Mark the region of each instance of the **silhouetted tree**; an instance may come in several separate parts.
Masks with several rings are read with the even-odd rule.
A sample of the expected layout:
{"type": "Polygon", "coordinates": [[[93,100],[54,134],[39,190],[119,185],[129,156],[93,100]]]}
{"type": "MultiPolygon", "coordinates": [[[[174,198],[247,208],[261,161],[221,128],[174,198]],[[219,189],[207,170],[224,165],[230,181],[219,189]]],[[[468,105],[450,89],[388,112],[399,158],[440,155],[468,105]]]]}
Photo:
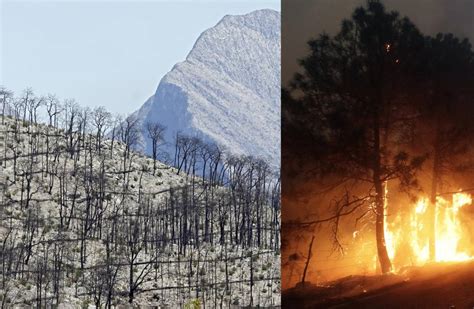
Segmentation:
{"type": "Polygon", "coordinates": [[[405,96],[405,88],[410,79],[406,73],[411,64],[416,61],[416,52],[423,43],[423,38],[414,25],[406,18],[402,18],[395,12],[387,12],[381,2],[368,0],[366,7],[360,7],[355,10],[350,20],[344,20],[340,32],[333,37],[324,34],[308,43],[310,50],[310,55],[299,62],[304,69],[304,73],[296,75],[292,85],[297,97],[305,107],[309,120],[306,124],[310,134],[317,135],[319,140],[324,140],[325,149],[321,151],[316,159],[321,163],[316,171],[320,175],[338,175],[342,180],[341,185],[351,183],[359,188],[343,195],[340,200],[334,203],[336,231],[339,217],[350,214],[359,209],[374,206],[377,253],[382,272],[386,273],[391,270],[391,262],[387,253],[384,231],[384,186],[387,181],[396,179],[404,185],[415,186],[414,172],[420,167],[422,161],[421,157],[410,157],[402,141],[397,140],[393,133],[393,128],[403,126],[403,118],[409,109],[405,96]]]}

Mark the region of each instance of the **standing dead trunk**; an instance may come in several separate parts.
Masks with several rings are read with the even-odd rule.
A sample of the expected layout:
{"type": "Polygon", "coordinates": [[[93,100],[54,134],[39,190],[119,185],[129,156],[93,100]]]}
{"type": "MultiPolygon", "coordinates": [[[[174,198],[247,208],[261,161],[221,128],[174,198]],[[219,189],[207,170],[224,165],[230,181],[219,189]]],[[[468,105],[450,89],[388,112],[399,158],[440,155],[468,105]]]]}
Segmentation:
{"type": "Polygon", "coordinates": [[[302,283],[304,284],[305,282],[307,271],[312,255],[312,249],[313,243],[315,236],[313,235],[309,246],[308,253],[305,266],[303,273],[303,274],[301,282],[302,283]]]}

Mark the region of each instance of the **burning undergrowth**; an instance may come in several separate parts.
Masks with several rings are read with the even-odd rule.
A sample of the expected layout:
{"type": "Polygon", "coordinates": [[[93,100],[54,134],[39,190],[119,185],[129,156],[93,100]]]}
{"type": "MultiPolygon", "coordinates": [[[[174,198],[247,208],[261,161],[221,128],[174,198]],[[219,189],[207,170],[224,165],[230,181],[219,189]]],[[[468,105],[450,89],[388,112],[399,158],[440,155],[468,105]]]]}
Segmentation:
{"type": "MultiPolygon", "coordinates": [[[[288,199],[287,203],[293,203],[294,212],[285,214],[282,246],[283,260],[283,290],[301,283],[305,267],[307,268],[306,282],[324,286],[328,282],[350,275],[375,275],[380,273],[375,233],[375,209],[370,197],[357,209],[351,214],[338,219],[334,218],[338,205],[334,196],[341,196],[341,191],[330,194],[314,194],[314,190],[307,188],[307,192],[299,191],[300,197],[288,199]],[[314,243],[310,251],[309,246],[312,236],[315,236],[314,243]]],[[[474,224],[472,217],[474,207],[470,191],[457,190],[439,194],[436,198],[436,204],[432,203],[423,190],[408,195],[393,185],[385,184],[384,232],[386,248],[392,265],[391,273],[399,274],[410,268],[435,263],[468,261],[474,259],[474,242],[470,227],[474,224]],[[434,256],[430,256],[430,232],[434,232],[434,256]],[[430,208],[434,209],[434,227],[430,219],[430,208]]]]}
{"type": "Polygon", "coordinates": [[[432,260],[438,262],[461,261],[469,260],[473,258],[473,246],[468,226],[469,217],[465,214],[469,211],[472,211],[472,199],[470,194],[466,193],[454,193],[443,196],[438,196],[434,205],[432,205],[427,197],[421,197],[414,204],[409,207],[407,212],[403,215],[401,214],[393,215],[393,220],[388,219],[389,213],[387,213],[386,229],[385,233],[388,251],[390,257],[394,262],[395,270],[407,265],[422,265],[432,260]],[[430,257],[430,223],[428,219],[428,208],[434,206],[435,220],[434,256],[430,257]]]}
{"type": "MultiPolygon", "coordinates": [[[[359,186],[355,184],[341,187],[332,185],[339,179],[324,180],[324,184],[309,177],[294,178],[284,183],[290,187],[283,192],[284,213],[283,248],[283,288],[288,288],[302,281],[306,269],[306,281],[319,284],[352,274],[371,275],[381,273],[378,253],[376,229],[378,211],[375,205],[375,191],[369,186],[359,186]],[[312,249],[308,248],[313,235],[316,239],[312,249]]],[[[419,185],[415,188],[405,188],[397,181],[387,181],[383,183],[383,243],[391,263],[390,272],[399,273],[408,267],[416,267],[437,262],[459,262],[468,261],[474,258],[474,241],[471,231],[474,208],[472,204],[472,191],[469,187],[472,177],[471,171],[463,171],[461,178],[454,171],[443,175],[443,179],[433,188],[431,181],[430,168],[433,164],[432,160],[427,160],[419,173],[423,176],[418,176],[419,185]]]]}

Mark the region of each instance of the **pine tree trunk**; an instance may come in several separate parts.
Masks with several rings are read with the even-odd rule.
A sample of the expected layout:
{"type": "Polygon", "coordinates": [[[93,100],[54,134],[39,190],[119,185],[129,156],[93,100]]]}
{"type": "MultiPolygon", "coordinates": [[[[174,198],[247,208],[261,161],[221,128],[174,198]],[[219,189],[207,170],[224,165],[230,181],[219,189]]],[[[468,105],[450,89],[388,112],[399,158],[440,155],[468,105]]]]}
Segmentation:
{"type": "Polygon", "coordinates": [[[387,251],[385,238],[384,223],[385,210],[384,207],[384,195],[382,183],[380,180],[375,182],[376,193],[375,204],[376,210],[376,236],[377,252],[380,265],[382,273],[387,273],[391,271],[392,267],[390,259],[387,251]]]}
{"type": "Polygon", "coordinates": [[[380,123],[377,107],[375,108],[374,115],[374,125],[373,129],[374,137],[374,150],[373,154],[374,158],[373,165],[373,179],[376,195],[375,199],[376,221],[376,241],[378,258],[382,273],[389,273],[392,269],[391,262],[386,247],[384,225],[385,211],[384,194],[381,171],[380,123]]]}

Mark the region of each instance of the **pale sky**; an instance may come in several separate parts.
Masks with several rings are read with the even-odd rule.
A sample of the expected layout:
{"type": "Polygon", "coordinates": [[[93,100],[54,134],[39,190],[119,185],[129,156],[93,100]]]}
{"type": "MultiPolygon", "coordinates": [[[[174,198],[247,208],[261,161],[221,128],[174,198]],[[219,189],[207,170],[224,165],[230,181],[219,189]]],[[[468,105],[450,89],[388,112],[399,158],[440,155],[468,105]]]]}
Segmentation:
{"type": "Polygon", "coordinates": [[[65,0],[59,1],[27,0],[0,0],[1,35],[0,40],[0,83],[18,94],[26,87],[32,87],[37,94],[55,93],[61,98],[75,98],[81,105],[92,107],[102,105],[111,111],[125,114],[135,111],[154,93],[161,78],[178,62],[183,61],[198,37],[205,30],[213,26],[225,15],[245,14],[257,9],[270,8],[280,11],[280,0],[196,0],[180,1],[175,0],[121,1],[105,0],[99,1],[91,0],[81,1],[65,0]]]}

